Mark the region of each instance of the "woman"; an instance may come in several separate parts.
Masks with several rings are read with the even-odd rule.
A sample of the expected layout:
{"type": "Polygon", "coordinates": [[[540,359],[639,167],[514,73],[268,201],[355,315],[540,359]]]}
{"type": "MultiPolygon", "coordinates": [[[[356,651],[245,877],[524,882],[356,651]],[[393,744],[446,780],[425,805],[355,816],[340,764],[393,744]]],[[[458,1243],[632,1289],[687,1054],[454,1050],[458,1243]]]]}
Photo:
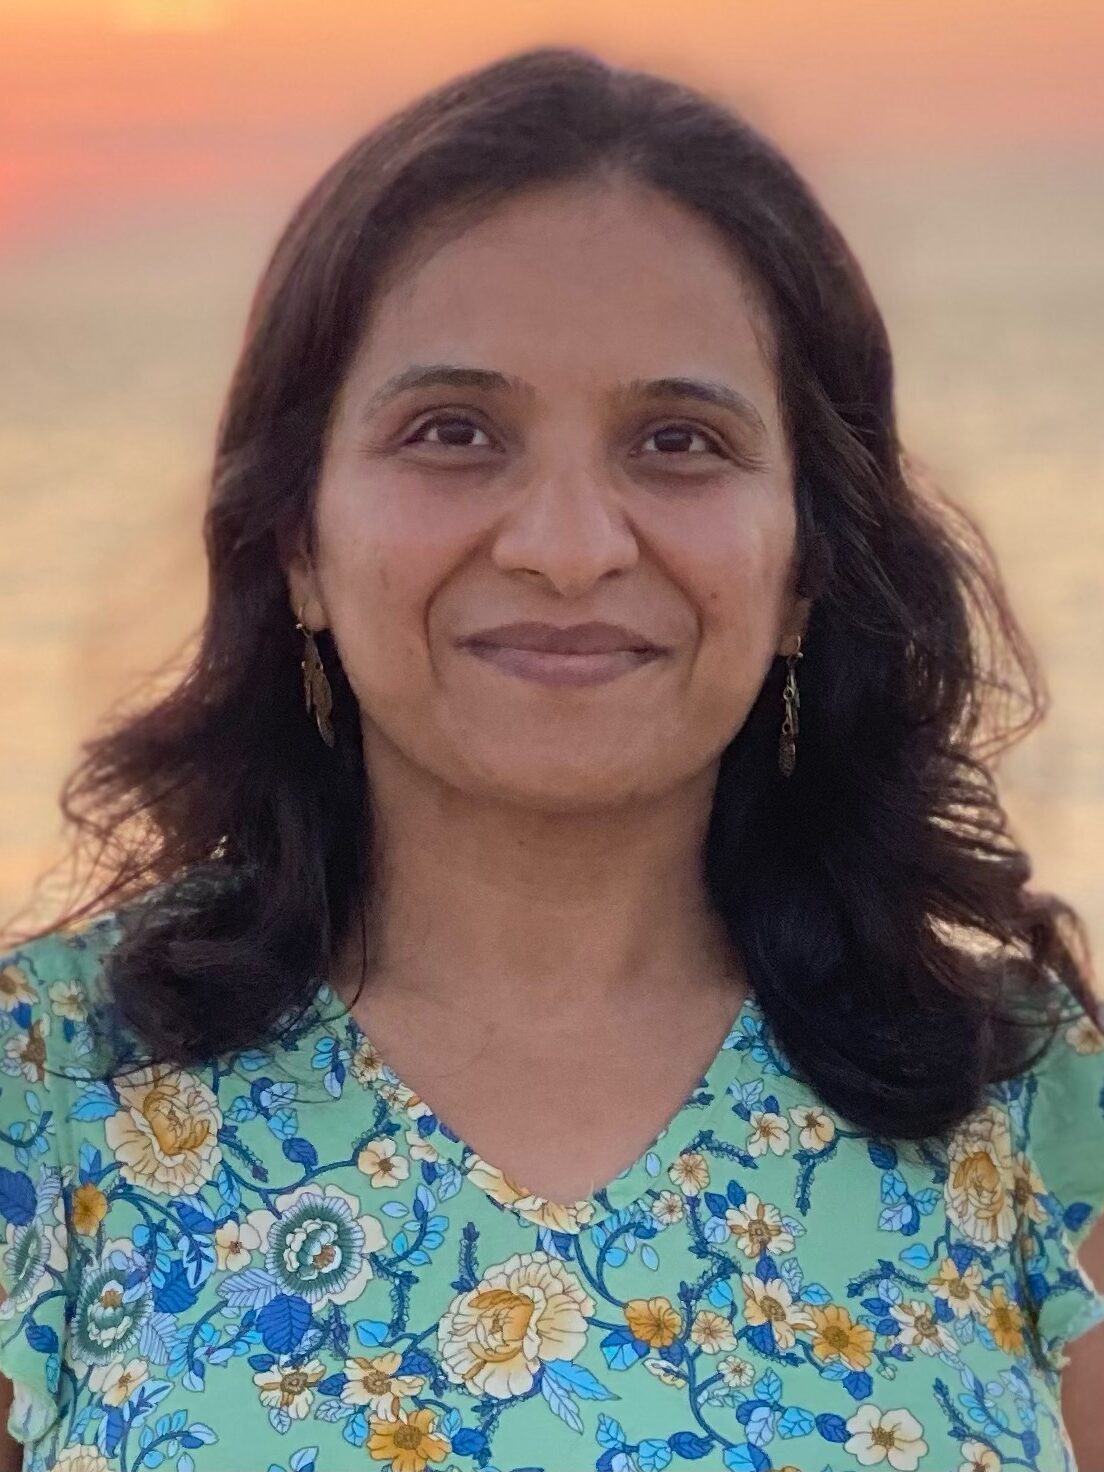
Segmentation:
{"type": "Polygon", "coordinates": [[[1104,1055],[1079,918],[1060,899],[1033,894],[981,752],[990,689],[1010,660],[1039,719],[1041,695],[984,540],[967,517],[922,490],[896,439],[890,347],[859,266],[807,186],[769,143],[710,98],[569,49],[513,55],[430,94],[350,148],[296,210],[259,285],[220,430],[206,527],[212,602],[188,676],[94,743],[61,797],[66,816],[114,847],[109,883],[78,915],[9,947],[4,962],[1,1371],[12,1384],[8,1465],[41,1469],[525,1469],[1050,1468],[1097,1465],[1102,1443],[1071,1394],[1104,1367],[1099,1223],[1104,1201],[1104,1055]]]}

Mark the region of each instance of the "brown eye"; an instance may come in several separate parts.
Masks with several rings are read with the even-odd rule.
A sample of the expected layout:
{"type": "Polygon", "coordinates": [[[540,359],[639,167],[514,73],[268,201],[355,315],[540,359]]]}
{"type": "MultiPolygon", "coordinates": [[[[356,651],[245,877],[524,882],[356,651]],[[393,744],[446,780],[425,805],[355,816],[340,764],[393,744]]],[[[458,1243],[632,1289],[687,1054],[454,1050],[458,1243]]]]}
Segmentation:
{"type": "Polygon", "coordinates": [[[464,448],[484,448],[478,445],[472,446],[464,437],[472,432],[487,434],[473,421],[458,415],[439,415],[424,422],[404,444],[422,443],[464,448]],[[434,441],[425,437],[425,431],[444,426],[438,440],[434,441]]]}
{"type": "MultiPolygon", "coordinates": [[[[421,424],[403,443],[407,445],[421,444],[460,449],[480,449],[489,447],[489,435],[477,422],[461,414],[437,414],[421,424]],[[488,438],[488,446],[472,442],[472,436],[482,433],[488,438]],[[434,432],[437,436],[436,440],[429,436],[434,432]]],[[[704,453],[722,458],[730,458],[722,440],[694,424],[682,424],[675,422],[660,426],[645,438],[656,441],[659,448],[658,458],[671,458],[680,455],[702,458],[703,450],[691,448],[696,437],[704,446],[704,453]]]]}
{"type": "Polygon", "coordinates": [[[687,453],[701,455],[701,451],[691,451],[685,442],[690,441],[697,437],[705,442],[709,453],[724,455],[724,448],[717,439],[695,425],[675,423],[663,426],[647,435],[647,439],[654,439],[660,444],[665,456],[674,453],[687,453]]]}

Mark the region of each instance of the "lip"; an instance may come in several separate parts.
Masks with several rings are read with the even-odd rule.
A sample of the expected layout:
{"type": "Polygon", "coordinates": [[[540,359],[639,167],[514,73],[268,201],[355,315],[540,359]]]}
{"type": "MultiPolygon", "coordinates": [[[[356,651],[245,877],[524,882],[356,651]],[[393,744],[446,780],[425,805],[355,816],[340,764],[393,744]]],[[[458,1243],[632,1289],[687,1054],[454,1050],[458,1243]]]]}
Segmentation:
{"type": "Polygon", "coordinates": [[[562,627],[549,623],[528,621],[503,625],[483,630],[460,641],[471,654],[509,674],[548,685],[591,685],[608,682],[652,662],[668,651],[630,627],[603,621],[594,621],[562,627]]]}
{"type": "Polygon", "coordinates": [[[666,651],[634,629],[614,623],[594,621],[562,627],[545,622],[515,622],[480,631],[463,639],[461,643],[470,647],[487,647],[538,652],[555,655],[588,656],[631,652],[655,655],[666,651]]]}
{"type": "Polygon", "coordinates": [[[590,653],[565,653],[465,640],[465,646],[472,655],[505,673],[547,685],[558,686],[581,686],[605,683],[656,661],[661,657],[661,651],[654,649],[637,650],[624,648],[590,653]]]}

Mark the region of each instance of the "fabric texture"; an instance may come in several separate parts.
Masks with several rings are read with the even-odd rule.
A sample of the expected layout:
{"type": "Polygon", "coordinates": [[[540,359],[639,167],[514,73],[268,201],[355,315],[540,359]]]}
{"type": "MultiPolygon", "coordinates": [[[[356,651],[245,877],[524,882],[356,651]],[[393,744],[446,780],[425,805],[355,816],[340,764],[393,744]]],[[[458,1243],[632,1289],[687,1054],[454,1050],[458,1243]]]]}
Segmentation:
{"type": "Polygon", "coordinates": [[[1104,1298],[1077,1263],[1076,1249],[1104,1208],[1104,1035],[1087,1019],[1066,1026],[1034,1068],[992,1089],[946,1148],[873,1138],[834,1116],[795,1075],[752,996],[698,1086],[640,1159],[591,1198],[565,1206],[540,1199],[484,1160],[396,1076],[326,985],[295,1036],[207,1067],[104,1075],[89,1019],[103,1000],[102,961],[121,931],[110,912],[0,956],[0,1369],[17,1387],[9,1428],[25,1445],[28,1472],[129,1472],[160,1467],[178,1472],[469,1472],[653,1472],[694,1466],[704,1472],[836,1472],[877,1465],[903,1472],[996,1472],[1005,1465],[1048,1472],[1075,1467],[1060,1416],[1060,1375],[1070,1340],[1104,1319],[1104,1298]]]}

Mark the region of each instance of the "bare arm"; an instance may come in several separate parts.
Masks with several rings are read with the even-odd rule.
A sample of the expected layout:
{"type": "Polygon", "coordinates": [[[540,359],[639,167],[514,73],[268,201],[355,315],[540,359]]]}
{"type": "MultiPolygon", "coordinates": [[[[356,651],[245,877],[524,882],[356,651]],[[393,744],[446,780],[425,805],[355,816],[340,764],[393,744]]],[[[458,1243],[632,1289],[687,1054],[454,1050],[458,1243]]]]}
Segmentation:
{"type": "MultiPolygon", "coordinates": [[[[1069,1361],[1062,1373],[1062,1413],[1074,1451],[1077,1466],[1088,1472],[1104,1469],[1104,1418],[1100,1415],[1101,1396],[1104,1389],[1104,1324],[1100,1324],[1071,1343],[1068,1348],[1069,1361]]],[[[1104,1289],[1104,1218],[1100,1218],[1081,1246],[1078,1255],[1079,1261],[1095,1284],[1104,1289]]]]}
{"type": "Polygon", "coordinates": [[[23,1465],[23,1445],[15,1441],[6,1430],[8,1416],[12,1401],[13,1389],[11,1382],[0,1375],[0,1472],[20,1472],[23,1465]]]}

